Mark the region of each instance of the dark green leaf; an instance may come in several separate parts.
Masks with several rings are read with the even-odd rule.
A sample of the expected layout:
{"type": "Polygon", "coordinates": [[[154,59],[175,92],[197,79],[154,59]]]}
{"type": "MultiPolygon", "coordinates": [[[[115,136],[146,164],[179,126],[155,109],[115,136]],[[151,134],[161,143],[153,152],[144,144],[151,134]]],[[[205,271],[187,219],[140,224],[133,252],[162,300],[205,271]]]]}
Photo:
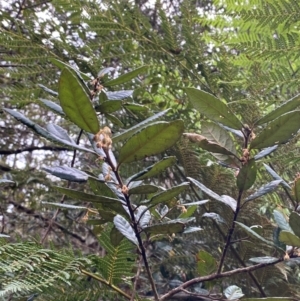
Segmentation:
{"type": "Polygon", "coordinates": [[[102,113],[112,113],[117,111],[121,109],[122,105],[122,101],[118,100],[108,100],[103,102],[99,105],[96,106],[96,111],[98,111],[102,113]]]}
{"type": "Polygon", "coordinates": [[[135,187],[129,189],[129,195],[136,194],[148,194],[157,192],[159,189],[160,188],[156,186],[151,184],[144,184],[146,185],[142,185],[135,187]]]}
{"type": "Polygon", "coordinates": [[[88,132],[95,134],[99,131],[99,124],[97,116],[89,97],[85,89],[82,84],[74,73],[70,68],[65,68],[62,72],[59,81],[59,95],[60,103],[65,113],[70,120],[82,129],[88,132]]]}
{"type": "Polygon", "coordinates": [[[294,134],[296,134],[300,127],[300,119],[299,117],[300,111],[295,111],[284,114],[273,121],[269,123],[267,127],[260,132],[255,139],[251,142],[250,147],[252,149],[259,149],[268,147],[284,143],[291,139],[294,134]]]}
{"type": "Polygon", "coordinates": [[[49,173],[62,179],[67,180],[73,182],[86,182],[88,179],[89,175],[82,171],[78,170],[78,169],[65,166],[60,166],[56,167],[44,167],[43,169],[49,173]]]}
{"type": "Polygon", "coordinates": [[[269,263],[278,262],[278,258],[266,256],[262,257],[260,257],[250,258],[249,261],[255,263],[264,263],[268,264],[269,263]]]}
{"type": "Polygon", "coordinates": [[[243,165],[238,174],[237,179],[237,186],[239,190],[239,191],[243,191],[247,190],[254,184],[256,177],[257,171],[256,164],[254,159],[251,159],[243,165]]]}
{"type": "Polygon", "coordinates": [[[166,157],[164,158],[160,161],[150,166],[136,174],[130,177],[129,181],[127,182],[142,180],[153,177],[159,174],[167,168],[175,164],[177,159],[175,159],[177,158],[173,156],[171,157],[166,157]]]}
{"type": "Polygon", "coordinates": [[[89,185],[91,188],[94,194],[98,195],[107,196],[105,197],[115,198],[116,196],[116,195],[108,185],[104,182],[90,177],[88,180],[89,185]]]}
{"type": "Polygon", "coordinates": [[[283,213],[277,210],[274,210],[273,215],[276,222],[278,226],[281,230],[285,230],[291,232],[292,232],[292,230],[289,224],[287,219],[283,213]]]}
{"type": "Polygon", "coordinates": [[[170,235],[174,233],[180,233],[184,232],[185,226],[185,224],[181,222],[167,222],[169,223],[159,224],[147,227],[143,229],[146,233],[153,234],[168,234],[170,235]]]}
{"type": "Polygon", "coordinates": [[[105,115],[105,117],[115,125],[120,126],[118,127],[123,127],[124,125],[121,120],[114,116],[114,115],[107,113],[103,114],[105,115]]]}
{"type": "Polygon", "coordinates": [[[281,182],[281,180],[276,180],[271,182],[270,182],[267,184],[258,189],[259,190],[245,199],[245,202],[247,202],[251,200],[255,199],[264,195],[271,192],[276,189],[281,182]]]}
{"type": "Polygon", "coordinates": [[[65,114],[62,109],[59,105],[49,100],[45,99],[39,99],[42,103],[53,111],[61,115],[65,115],[65,114]]]}
{"type": "Polygon", "coordinates": [[[129,216],[123,207],[122,202],[118,199],[101,196],[86,193],[66,188],[55,186],[54,185],[54,189],[55,189],[59,192],[68,196],[72,198],[80,200],[84,202],[89,202],[94,203],[97,208],[102,210],[109,211],[114,211],[124,216],[129,216]]]}
{"type": "Polygon", "coordinates": [[[110,240],[112,244],[114,247],[118,247],[124,237],[122,233],[114,226],[111,230],[110,235],[110,240]]]}
{"type": "Polygon", "coordinates": [[[283,115],[284,114],[294,110],[298,107],[300,106],[300,94],[298,94],[298,95],[284,103],[279,107],[274,110],[273,110],[268,114],[266,115],[256,122],[257,125],[259,125],[272,121],[277,118],[283,115]]]}
{"type": "Polygon", "coordinates": [[[287,188],[291,190],[291,188],[288,183],[281,178],[273,169],[264,163],[263,164],[264,166],[269,173],[273,178],[273,179],[277,180],[281,180],[281,184],[287,188]]]}
{"type": "Polygon", "coordinates": [[[124,99],[132,96],[134,90],[122,90],[120,91],[110,92],[106,92],[107,98],[110,100],[122,100],[124,99]]]}
{"type": "Polygon", "coordinates": [[[293,190],[294,196],[296,200],[296,202],[298,202],[299,204],[300,200],[300,176],[297,176],[294,182],[293,190]]]}
{"type": "Polygon", "coordinates": [[[131,136],[138,131],[143,128],[147,125],[154,122],[157,119],[161,117],[167,113],[170,109],[167,109],[152,116],[134,126],[117,135],[113,136],[113,142],[116,143],[122,140],[128,139],[131,136]]]}
{"type": "Polygon", "coordinates": [[[209,253],[203,250],[202,250],[198,252],[196,256],[197,264],[197,270],[200,276],[204,276],[209,275],[217,271],[217,263],[213,256],[209,253]]]}
{"type": "Polygon", "coordinates": [[[272,146],[265,149],[261,151],[256,155],[255,155],[254,159],[257,160],[258,160],[268,155],[274,151],[278,148],[278,145],[274,145],[276,146],[272,146]]]}
{"type": "Polygon", "coordinates": [[[273,242],[267,240],[258,234],[250,228],[247,226],[239,222],[234,222],[247,232],[250,236],[259,240],[270,246],[274,247],[274,246],[273,242]]]}
{"type": "MultiPolygon", "coordinates": [[[[296,212],[292,212],[290,215],[289,220],[289,224],[295,235],[298,235],[296,236],[300,237],[300,215],[296,212]]],[[[285,228],[284,230],[286,230],[285,228]]]]}
{"type": "Polygon", "coordinates": [[[139,74],[144,73],[148,70],[148,66],[143,66],[122,75],[115,79],[105,82],[104,85],[105,87],[112,86],[116,85],[123,84],[133,79],[139,75],[139,74]]]}
{"type": "Polygon", "coordinates": [[[224,295],[226,296],[227,300],[235,300],[235,301],[244,296],[244,294],[242,292],[241,288],[235,285],[232,285],[228,287],[224,290],[224,295]]]}
{"type": "Polygon", "coordinates": [[[287,245],[300,248],[300,238],[294,234],[290,232],[286,231],[281,231],[279,235],[279,240],[287,245]]]}
{"type": "Polygon", "coordinates": [[[182,120],[176,120],[172,122],[157,122],[148,126],[132,136],[124,145],[120,150],[119,157],[119,164],[123,163],[127,163],[140,160],[148,156],[152,156],[163,152],[175,144],[182,134],[184,129],[184,125],[182,120]]]}
{"type": "Polygon", "coordinates": [[[133,229],[127,220],[123,217],[119,215],[117,215],[114,217],[114,221],[113,221],[115,226],[125,237],[138,246],[139,246],[139,244],[137,238],[133,229]]]}
{"type": "Polygon", "coordinates": [[[186,92],[194,108],[204,115],[208,118],[216,122],[218,122],[224,125],[234,129],[239,130],[242,128],[242,124],[239,120],[230,110],[227,105],[220,100],[214,96],[204,91],[193,88],[185,88],[186,92]]]}
{"type": "Polygon", "coordinates": [[[154,205],[166,202],[177,196],[189,187],[189,183],[183,183],[179,185],[172,188],[158,193],[152,197],[150,201],[147,202],[147,204],[154,205]]]}

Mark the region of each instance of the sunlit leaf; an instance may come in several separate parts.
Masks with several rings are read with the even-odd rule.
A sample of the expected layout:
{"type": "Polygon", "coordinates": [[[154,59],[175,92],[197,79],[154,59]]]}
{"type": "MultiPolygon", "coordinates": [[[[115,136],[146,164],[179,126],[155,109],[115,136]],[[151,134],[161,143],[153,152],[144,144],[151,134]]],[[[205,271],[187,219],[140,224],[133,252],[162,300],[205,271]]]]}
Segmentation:
{"type": "Polygon", "coordinates": [[[187,88],[185,89],[189,99],[196,110],[197,110],[208,118],[216,122],[218,122],[224,125],[234,129],[239,130],[242,128],[242,124],[239,120],[230,110],[227,105],[220,100],[214,96],[204,91],[193,88],[187,88]]]}
{"type": "Polygon", "coordinates": [[[255,263],[263,263],[270,264],[268,263],[278,262],[278,258],[274,257],[265,256],[263,257],[258,257],[250,258],[249,261],[255,263]]]}
{"type": "Polygon", "coordinates": [[[152,156],[163,152],[175,144],[182,134],[184,129],[184,125],[182,120],[177,120],[170,122],[157,122],[146,127],[139,132],[130,137],[120,150],[119,155],[119,164],[124,163],[128,163],[133,161],[137,161],[144,158],[148,156],[152,156]]]}
{"type": "Polygon", "coordinates": [[[259,125],[272,121],[277,118],[283,115],[284,114],[294,110],[298,107],[300,106],[300,94],[298,94],[298,95],[291,99],[287,101],[277,108],[257,121],[256,124],[259,125]]]}
{"type": "Polygon", "coordinates": [[[290,232],[286,231],[281,231],[279,235],[279,240],[287,245],[300,248],[300,238],[294,234],[290,232]]]}
{"type": "Polygon", "coordinates": [[[65,114],[62,109],[61,106],[49,100],[45,99],[39,99],[42,103],[53,111],[61,115],[65,115],[65,114]]]}
{"type": "Polygon", "coordinates": [[[72,205],[70,204],[60,203],[46,202],[42,201],[41,203],[47,205],[49,205],[62,208],[65,209],[80,209],[78,210],[88,209],[87,207],[83,206],[72,205]]]}
{"type": "Polygon", "coordinates": [[[300,127],[300,119],[299,117],[300,111],[294,111],[285,114],[270,122],[265,129],[262,130],[251,143],[250,146],[251,149],[259,149],[268,147],[284,143],[293,137],[294,134],[296,134],[300,127]]]}
{"type": "Polygon", "coordinates": [[[196,254],[197,268],[197,272],[198,272],[200,276],[204,276],[209,275],[217,271],[217,263],[213,256],[209,253],[203,250],[201,250],[196,254]]]}
{"type": "Polygon", "coordinates": [[[95,134],[99,131],[99,124],[97,116],[89,97],[81,83],[74,72],[69,68],[65,68],[62,72],[59,81],[59,95],[60,103],[64,112],[70,120],[82,129],[88,132],[95,134]]]}

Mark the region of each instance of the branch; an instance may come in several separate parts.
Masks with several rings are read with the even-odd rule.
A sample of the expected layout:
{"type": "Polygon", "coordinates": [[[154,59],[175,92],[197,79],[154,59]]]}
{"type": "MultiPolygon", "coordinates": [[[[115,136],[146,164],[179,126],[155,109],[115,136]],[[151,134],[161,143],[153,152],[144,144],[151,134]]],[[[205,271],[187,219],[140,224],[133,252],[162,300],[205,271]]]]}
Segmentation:
{"type": "Polygon", "coordinates": [[[280,262],[284,261],[284,259],[283,258],[279,258],[274,262],[266,263],[262,263],[255,265],[247,267],[240,268],[233,270],[217,274],[217,273],[212,274],[207,276],[197,277],[186,282],[177,287],[177,288],[173,289],[164,295],[159,299],[161,301],[169,299],[174,295],[184,290],[184,289],[189,287],[200,282],[204,282],[232,276],[237,274],[246,273],[260,269],[269,266],[274,265],[280,262]]]}
{"type": "Polygon", "coordinates": [[[16,154],[24,152],[32,152],[38,150],[42,150],[59,151],[72,151],[68,148],[62,147],[50,146],[46,146],[38,147],[32,146],[34,147],[27,147],[22,149],[10,150],[0,150],[0,155],[9,155],[16,154]]]}

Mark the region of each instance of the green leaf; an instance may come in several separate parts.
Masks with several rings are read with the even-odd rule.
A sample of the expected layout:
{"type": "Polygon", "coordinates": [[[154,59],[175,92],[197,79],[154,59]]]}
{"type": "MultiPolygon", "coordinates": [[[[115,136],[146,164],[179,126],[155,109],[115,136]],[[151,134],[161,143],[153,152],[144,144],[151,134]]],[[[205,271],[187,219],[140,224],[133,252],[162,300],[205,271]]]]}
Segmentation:
{"type": "Polygon", "coordinates": [[[142,185],[135,187],[129,189],[129,195],[136,194],[145,194],[156,193],[159,189],[159,187],[151,184],[144,184],[146,185],[142,185]]]}
{"type": "Polygon", "coordinates": [[[244,295],[242,291],[239,287],[235,285],[232,285],[228,287],[224,290],[224,295],[226,296],[227,300],[240,300],[238,299],[244,296],[244,295]]]}
{"type": "Polygon", "coordinates": [[[139,246],[139,244],[137,238],[133,229],[127,220],[123,217],[119,215],[117,215],[114,217],[114,221],[113,221],[115,226],[120,232],[122,234],[128,239],[136,245],[139,246]]]}
{"type": "Polygon", "coordinates": [[[261,151],[256,155],[255,156],[254,158],[256,161],[270,154],[278,148],[278,145],[274,145],[276,146],[273,146],[266,148],[261,151]]]}
{"type": "Polygon", "coordinates": [[[80,182],[78,183],[86,182],[88,179],[89,175],[82,171],[75,168],[73,168],[65,166],[59,166],[55,167],[45,167],[42,169],[53,175],[62,179],[67,180],[73,182],[80,182]]]}
{"type": "Polygon", "coordinates": [[[96,106],[96,111],[98,111],[102,113],[112,113],[117,111],[121,109],[122,107],[122,101],[118,100],[107,100],[109,101],[105,101],[99,105],[96,106]]]}
{"type": "Polygon", "coordinates": [[[183,136],[189,139],[190,142],[195,143],[201,148],[208,151],[213,153],[217,153],[230,156],[232,155],[234,156],[236,155],[222,146],[216,143],[217,142],[210,141],[205,137],[201,135],[193,133],[184,133],[183,136]]]}
{"type": "Polygon", "coordinates": [[[204,91],[193,88],[187,88],[185,89],[189,99],[196,110],[203,114],[208,118],[216,122],[220,122],[222,124],[231,128],[239,130],[242,128],[242,124],[239,120],[230,110],[227,105],[220,100],[214,96],[204,91]]]}
{"type": "Polygon", "coordinates": [[[170,235],[174,233],[183,233],[185,228],[185,224],[181,222],[174,222],[172,221],[167,223],[161,224],[159,224],[147,227],[142,230],[146,232],[146,233],[153,234],[168,234],[170,235]]]}
{"type": "Polygon", "coordinates": [[[105,197],[115,198],[116,196],[116,195],[108,185],[104,182],[100,180],[96,179],[90,177],[88,180],[88,183],[94,194],[98,195],[107,196],[105,197]]]}
{"type": "Polygon", "coordinates": [[[191,207],[190,205],[186,211],[181,213],[179,216],[179,218],[187,218],[192,216],[198,207],[197,205],[192,205],[191,207]]]}
{"type": "Polygon", "coordinates": [[[274,210],[273,215],[276,222],[278,226],[281,230],[285,230],[291,232],[292,232],[292,230],[287,220],[287,219],[283,213],[277,210],[274,210]]]}
{"type": "Polygon", "coordinates": [[[124,108],[129,110],[135,113],[136,112],[146,112],[150,109],[147,106],[133,103],[127,103],[123,104],[123,106],[124,108]]]}
{"type": "Polygon", "coordinates": [[[298,235],[296,236],[300,237],[300,215],[296,212],[292,212],[290,215],[289,220],[289,224],[295,235],[298,235]]]}
{"type": "Polygon", "coordinates": [[[274,110],[273,110],[268,114],[263,117],[256,122],[256,125],[259,125],[272,121],[277,118],[283,115],[284,114],[294,110],[298,107],[300,106],[300,94],[298,94],[298,95],[284,103],[280,106],[274,110]]]}
{"type": "Polygon", "coordinates": [[[95,134],[99,131],[99,124],[97,116],[89,97],[84,88],[82,84],[73,71],[69,68],[65,68],[62,72],[59,81],[59,95],[60,103],[64,112],[70,120],[82,129],[88,132],[95,134]]]}
{"type": "Polygon", "coordinates": [[[243,191],[247,190],[254,184],[256,177],[257,171],[256,164],[254,159],[251,159],[243,165],[238,174],[237,179],[237,186],[239,190],[239,191],[243,191]]]}
{"type": "Polygon", "coordinates": [[[123,84],[133,79],[139,75],[139,74],[144,73],[148,70],[148,66],[145,65],[120,76],[118,78],[105,82],[104,85],[105,87],[109,87],[117,85],[123,84]]]}
{"type": "Polygon", "coordinates": [[[196,256],[197,266],[197,270],[200,276],[204,276],[209,275],[217,271],[217,263],[213,256],[209,253],[203,250],[202,250],[198,252],[196,256]]]}
{"type": "Polygon", "coordinates": [[[110,240],[112,244],[114,247],[118,247],[121,242],[122,241],[124,237],[122,233],[114,226],[111,230],[110,235],[110,240]]]}
{"type": "Polygon", "coordinates": [[[154,122],[157,119],[161,117],[167,113],[170,109],[167,109],[152,116],[134,126],[128,129],[121,133],[116,135],[112,138],[114,143],[116,143],[122,140],[128,139],[131,136],[138,131],[143,128],[147,125],[154,122]]]}
{"type": "Polygon", "coordinates": [[[296,134],[300,127],[300,119],[299,117],[300,111],[295,111],[284,114],[273,121],[268,124],[266,128],[261,131],[253,141],[251,141],[250,148],[253,149],[259,149],[276,145],[284,143],[291,139],[294,134],[296,134]]]}
{"type": "Polygon", "coordinates": [[[274,246],[273,242],[267,240],[258,234],[250,228],[247,226],[239,222],[234,222],[246,231],[250,236],[259,240],[270,246],[274,247],[274,246]]]}
{"type": "Polygon", "coordinates": [[[157,122],[148,126],[137,133],[130,138],[120,150],[119,157],[119,164],[123,163],[127,163],[140,160],[148,156],[152,156],[163,152],[175,144],[182,134],[184,129],[184,125],[182,120],[176,120],[172,122],[157,122]]]}
{"type": "Polygon", "coordinates": [[[276,189],[281,182],[281,180],[277,180],[270,182],[267,184],[258,189],[256,192],[245,199],[245,202],[247,202],[262,196],[266,194],[271,192],[276,189]]]}
{"type": "Polygon", "coordinates": [[[94,203],[97,208],[102,210],[109,211],[113,211],[120,214],[124,216],[129,216],[123,207],[122,202],[118,199],[101,196],[86,193],[66,188],[56,186],[52,187],[59,192],[68,196],[71,198],[80,200],[84,202],[89,202],[94,203]]]}
{"type": "Polygon", "coordinates": [[[281,178],[273,169],[264,163],[263,164],[264,166],[268,172],[273,178],[273,179],[278,180],[280,180],[282,185],[287,188],[291,190],[291,188],[288,183],[281,178]]]}
{"type": "Polygon", "coordinates": [[[157,204],[166,202],[172,199],[178,195],[189,187],[189,183],[183,183],[179,185],[172,188],[158,193],[152,197],[150,201],[146,202],[146,203],[151,205],[152,206],[157,204]]]}
{"type": "Polygon", "coordinates": [[[300,247],[300,238],[294,234],[290,232],[286,231],[281,231],[279,235],[279,240],[287,245],[295,247],[300,247]]]}
{"type": "Polygon", "coordinates": [[[153,177],[159,174],[167,168],[175,164],[177,160],[175,156],[170,156],[172,157],[166,157],[164,158],[160,161],[148,167],[136,174],[130,177],[130,179],[128,179],[128,183],[132,182],[130,181],[135,181],[142,180],[153,177]]]}
{"type": "Polygon", "coordinates": [[[298,203],[300,202],[300,176],[297,176],[297,177],[294,182],[293,191],[295,198],[298,203]]]}

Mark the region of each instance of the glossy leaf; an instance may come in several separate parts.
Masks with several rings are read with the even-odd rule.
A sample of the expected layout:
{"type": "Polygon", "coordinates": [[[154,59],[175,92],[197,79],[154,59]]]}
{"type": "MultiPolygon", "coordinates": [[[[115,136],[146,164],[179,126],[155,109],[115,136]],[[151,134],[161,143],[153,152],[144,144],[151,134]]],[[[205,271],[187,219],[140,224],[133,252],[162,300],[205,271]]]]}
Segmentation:
{"type": "Polygon", "coordinates": [[[11,236],[4,234],[0,233],[0,238],[9,238],[11,236]]]}
{"type": "Polygon", "coordinates": [[[257,160],[258,160],[270,154],[278,148],[278,145],[274,145],[276,146],[273,146],[266,148],[261,151],[256,155],[255,155],[254,159],[257,160]]]}
{"type": "Polygon", "coordinates": [[[204,217],[212,219],[218,223],[218,224],[222,223],[226,223],[226,221],[218,214],[214,212],[207,212],[203,214],[202,217],[204,217]]]}
{"type": "Polygon", "coordinates": [[[9,185],[14,185],[15,183],[15,182],[10,180],[4,179],[0,179],[0,187],[3,186],[1,187],[9,185]]]}
{"type": "Polygon", "coordinates": [[[203,250],[201,250],[196,254],[197,268],[197,272],[198,272],[200,276],[206,276],[216,272],[217,268],[217,263],[213,256],[209,253],[203,250]]]}
{"type": "Polygon", "coordinates": [[[234,212],[236,211],[237,201],[231,197],[227,195],[222,195],[221,198],[223,199],[223,203],[224,203],[230,207],[233,211],[234,212]]]}
{"type": "Polygon", "coordinates": [[[147,206],[139,206],[136,211],[136,220],[139,224],[142,229],[148,226],[149,223],[151,219],[151,214],[149,210],[148,211],[147,206]]]}
{"type": "Polygon", "coordinates": [[[129,195],[136,194],[145,194],[156,193],[159,189],[160,188],[156,186],[151,184],[144,184],[146,185],[142,185],[129,189],[129,195]]]}
{"type": "Polygon", "coordinates": [[[127,139],[133,135],[135,133],[143,128],[147,125],[152,123],[157,119],[161,117],[167,113],[170,109],[167,109],[152,116],[148,118],[134,126],[128,129],[121,133],[116,135],[112,138],[114,143],[127,139]]]}
{"type": "Polygon", "coordinates": [[[287,219],[283,213],[277,210],[274,210],[273,215],[276,222],[278,226],[281,230],[285,230],[291,232],[292,232],[292,230],[289,224],[287,219]]]}
{"type": "Polygon", "coordinates": [[[82,129],[88,132],[95,134],[99,131],[99,124],[97,116],[89,97],[85,89],[82,84],[79,80],[74,72],[69,68],[65,68],[62,72],[59,81],[59,95],[60,103],[64,112],[70,120],[82,129]]]}
{"type": "Polygon", "coordinates": [[[135,90],[123,90],[119,91],[111,92],[106,92],[107,98],[110,100],[122,100],[126,98],[131,97],[134,91],[135,90]]]}
{"type": "Polygon", "coordinates": [[[271,246],[275,247],[274,246],[273,242],[267,240],[258,234],[249,227],[239,222],[234,222],[238,225],[246,232],[252,237],[261,241],[270,246],[271,246]]]}
{"type": "Polygon", "coordinates": [[[247,190],[254,184],[256,177],[257,171],[256,164],[254,159],[250,159],[245,165],[243,165],[238,174],[237,179],[237,186],[239,190],[239,191],[243,191],[247,190]]]}
{"type": "Polygon", "coordinates": [[[57,207],[59,207],[65,209],[80,209],[78,210],[88,209],[88,208],[84,206],[80,206],[69,204],[61,203],[47,202],[43,202],[43,201],[40,203],[47,205],[51,205],[57,207]]]}
{"type": "Polygon", "coordinates": [[[300,248],[300,238],[294,234],[290,232],[286,231],[281,231],[279,235],[279,240],[287,245],[300,248]]]}
{"type": "Polygon", "coordinates": [[[300,237],[300,215],[296,212],[292,212],[290,215],[289,220],[289,224],[291,228],[295,235],[298,235],[296,236],[300,237]]]}
{"type": "Polygon", "coordinates": [[[114,221],[113,221],[115,226],[125,237],[138,246],[139,244],[137,238],[133,229],[127,220],[123,217],[119,215],[118,215],[114,217],[114,221]]]}
{"type": "Polygon", "coordinates": [[[188,234],[196,232],[201,231],[204,229],[200,227],[188,227],[184,230],[183,234],[188,234]]]}
{"type": "Polygon", "coordinates": [[[194,202],[188,203],[181,204],[184,206],[189,206],[200,205],[207,204],[205,203],[209,202],[209,200],[203,200],[194,202]]]}
{"type": "Polygon", "coordinates": [[[189,187],[189,183],[183,183],[179,185],[171,188],[167,190],[160,192],[153,196],[150,201],[147,202],[147,204],[154,205],[166,202],[177,196],[189,187]]]}
{"type": "Polygon", "coordinates": [[[193,133],[184,133],[183,136],[189,139],[190,142],[195,143],[201,148],[207,151],[214,153],[219,153],[225,155],[234,155],[232,152],[218,144],[212,141],[210,141],[205,137],[201,135],[193,133]]]}
{"type": "Polygon", "coordinates": [[[288,183],[281,178],[272,168],[267,165],[268,164],[263,163],[264,166],[269,173],[273,178],[275,180],[281,180],[281,181],[280,185],[281,184],[285,187],[291,190],[291,188],[288,183]]]}
{"type": "Polygon", "coordinates": [[[185,226],[185,224],[181,222],[175,222],[171,221],[171,222],[160,224],[155,225],[147,227],[143,229],[146,233],[153,234],[168,234],[170,235],[174,233],[180,233],[184,232],[185,226]]]}
{"type": "Polygon", "coordinates": [[[145,112],[149,111],[149,108],[147,106],[133,103],[125,103],[124,102],[123,107],[126,109],[134,113],[141,112],[145,112]]]}
{"type": "Polygon", "coordinates": [[[62,109],[61,106],[49,100],[45,99],[39,99],[42,103],[53,111],[61,115],[65,115],[65,114],[62,109]]]}
{"type": "Polygon", "coordinates": [[[111,122],[115,125],[117,125],[119,127],[124,127],[124,125],[122,121],[113,115],[108,113],[104,113],[105,117],[111,122]]]}
{"type": "Polygon", "coordinates": [[[56,167],[45,167],[42,169],[46,171],[49,173],[62,179],[67,180],[73,182],[85,182],[87,181],[89,176],[85,172],[78,170],[78,169],[65,166],[58,166],[56,167]]]}
{"type": "Polygon", "coordinates": [[[196,110],[197,110],[208,118],[216,122],[218,122],[224,125],[234,129],[239,130],[242,128],[242,124],[239,120],[229,109],[227,105],[220,100],[214,96],[204,91],[193,88],[185,88],[186,92],[190,101],[196,110]]]}
{"type": "Polygon", "coordinates": [[[100,209],[110,211],[115,211],[115,212],[125,216],[129,216],[125,210],[122,205],[122,202],[118,199],[101,196],[86,193],[75,190],[70,189],[56,186],[54,186],[54,189],[61,193],[66,195],[70,197],[70,198],[77,199],[84,202],[89,202],[94,203],[97,208],[100,209]]]}
{"type": "Polygon", "coordinates": [[[227,300],[240,300],[238,299],[244,296],[244,295],[242,291],[239,287],[235,285],[232,285],[228,287],[224,290],[224,295],[226,296],[227,300]]]}
{"type": "Polygon", "coordinates": [[[160,161],[148,167],[136,174],[130,177],[129,182],[134,181],[142,180],[153,177],[159,174],[167,168],[175,164],[177,160],[176,157],[172,156],[173,157],[166,157],[164,158],[160,161]]]}
{"type": "Polygon", "coordinates": [[[294,110],[298,107],[300,106],[300,94],[298,94],[298,95],[284,103],[280,106],[277,108],[273,110],[268,114],[263,117],[256,122],[256,125],[259,125],[272,121],[277,118],[283,115],[284,114],[294,110]]]}
{"type": "Polygon", "coordinates": [[[117,85],[123,84],[137,77],[139,74],[144,73],[148,70],[148,66],[143,66],[122,75],[115,79],[105,82],[104,86],[106,87],[110,86],[109,87],[117,85]]]}
{"type": "Polygon", "coordinates": [[[259,149],[268,147],[284,143],[291,139],[294,134],[296,134],[300,127],[300,119],[299,117],[300,111],[293,111],[282,115],[268,124],[268,126],[259,133],[253,141],[251,141],[250,148],[253,149],[259,149]]]}
{"type": "Polygon", "coordinates": [[[250,258],[249,261],[255,263],[263,263],[267,264],[271,263],[278,262],[278,258],[274,257],[266,256],[262,257],[258,257],[250,258]]]}
{"type": "Polygon", "coordinates": [[[245,202],[247,202],[255,199],[269,193],[275,190],[281,182],[281,180],[276,180],[271,182],[270,182],[267,184],[258,189],[256,192],[245,199],[245,202]]]}
{"type": "Polygon", "coordinates": [[[163,152],[168,149],[175,144],[182,134],[184,129],[184,125],[182,120],[176,120],[172,122],[157,122],[148,126],[132,136],[124,145],[120,150],[119,157],[119,164],[123,163],[127,163],[140,160],[148,156],[152,156],[163,152]]]}
{"type": "Polygon", "coordinates": [[[45,86],[41,84],[38,84],[39,87],[43,89],[43,90],[51,95],[56,96],[54,97],[58,96],[58,92],[52,90],[45,86]]]}

